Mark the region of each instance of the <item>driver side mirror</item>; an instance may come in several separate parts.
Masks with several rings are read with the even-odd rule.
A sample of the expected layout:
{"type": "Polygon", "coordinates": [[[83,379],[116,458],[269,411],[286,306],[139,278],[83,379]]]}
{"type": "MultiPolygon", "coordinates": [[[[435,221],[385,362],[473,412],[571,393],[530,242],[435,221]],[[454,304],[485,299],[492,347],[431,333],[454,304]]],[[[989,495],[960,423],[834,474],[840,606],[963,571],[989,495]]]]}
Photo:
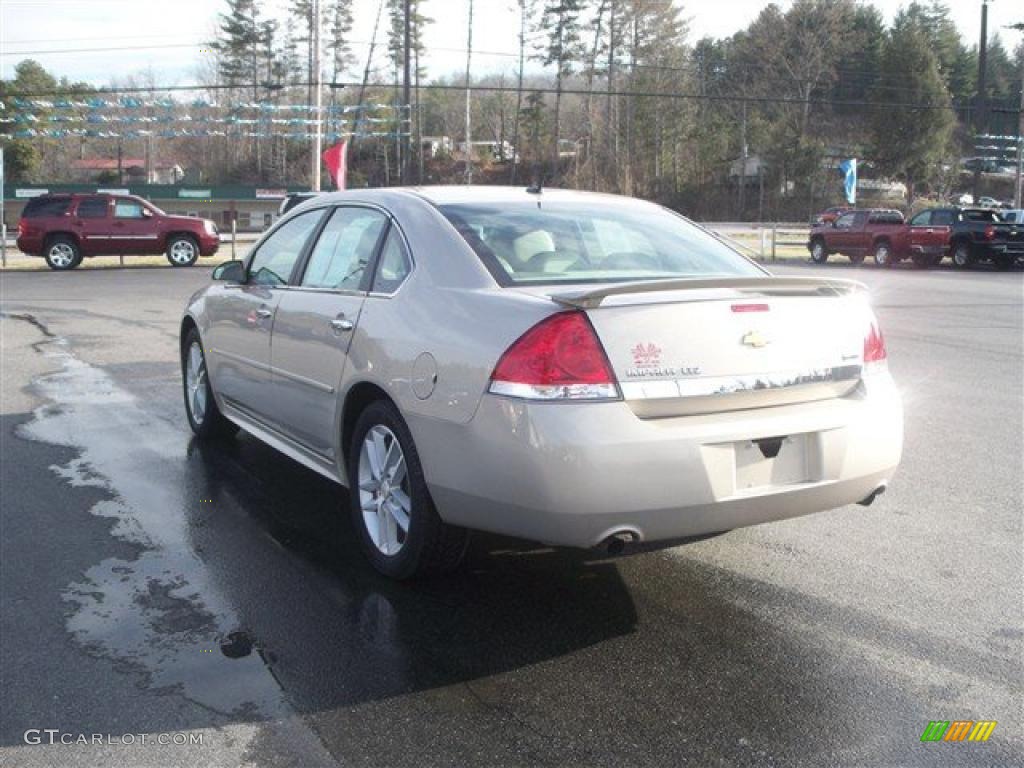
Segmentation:
{"type": "Polygon", "coordinates": [[[243,262],[238,260],[230,260],[219,265],[213,270],[212,277],[215,280],[241,284],[245,279],[245,267],[243,262]]]}
{"type": "Polygon", "coordinates": [[[154,214],[151,210],[146,208],[142,208],[142,214],[143,218],[151,218],[155,215],[154,214]]]}

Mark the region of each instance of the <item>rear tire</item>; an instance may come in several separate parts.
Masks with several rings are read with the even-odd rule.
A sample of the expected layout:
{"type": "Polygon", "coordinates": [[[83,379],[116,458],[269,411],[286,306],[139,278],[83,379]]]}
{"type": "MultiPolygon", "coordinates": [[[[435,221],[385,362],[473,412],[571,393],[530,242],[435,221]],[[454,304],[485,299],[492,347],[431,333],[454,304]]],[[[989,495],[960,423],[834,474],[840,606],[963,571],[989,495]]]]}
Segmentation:
{"type": "Polygon", "coordinates": [[[170,264],[175,267],[188,267],[194,265],[198,258],[199,254],[199,248],[197,242],[192,237],[185,235],[175,235],[168,242],[166,255],[170,264]]]}
{"type": "Polygon", "coordinates": [[[970,243],[964,240],[954,243],[952,251],[952,260],[955,267],[962,269],[970,268],[974,261],[974,257],[971,248],[970,243]]]}
{"type": "Polygon", "coordinates": [[[47,241],[44,251],[44,257],[47,264],[53,271],[65,271],[73,269],[79,265],[83,258],[79,246],[73,238],[58,234],[47,241]]]}
{"type": "Polygon", "coordinates": [[[238,431],[239,427],[222,415],[216,402],[206,367],[205,354],[198,330],[193,326],[186,335],[182,350],[182,379],[186,414],[191,428],[195,435],[202,440],[233,437],[238,431]]]}
{"type": "Polygon", "coordinates": [[[827,262],[828,257],[828,253],[825,247],[824,241],[819,238],[812,241],[811,245],[810,254],[811,259],[814,263],[823,264],[827,262]]]}
{"type": "Polygon", "coordinates": [[[466,529],[445,524],[438,514],[430,496],[412,436],[398,409],[388,401],[378,400],[366,407],[357,420],[348,450],[347,461],[351,518],[364,551],[374,568],[386,576],[399,580],[427,574],[453,570],[461,561],[467,547],[469,534],[466,529]]]}

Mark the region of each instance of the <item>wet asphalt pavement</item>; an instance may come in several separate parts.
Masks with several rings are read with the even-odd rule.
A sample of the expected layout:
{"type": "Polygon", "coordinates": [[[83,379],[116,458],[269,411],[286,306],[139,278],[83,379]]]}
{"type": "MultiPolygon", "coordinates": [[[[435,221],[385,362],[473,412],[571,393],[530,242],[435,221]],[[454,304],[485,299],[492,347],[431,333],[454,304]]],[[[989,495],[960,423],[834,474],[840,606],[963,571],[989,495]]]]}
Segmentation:
{"type": "MultiPolygon", "coordinates": [[[[478,535],[460,572],[446,578],[398,586],[374,574],[359,553],[335,486],[244,435],[226,445],[200,446],[190,438],[181,402],[176,343],[180,311],[191,292],[206,282],[209,270],[138,269],[84,272],[0,274],[3,356],[0,449],[0,765],[510,765],[852,765],[1019,765],[1024,763],[1022,566],[1023,274],[835,267],[823,271],[869,282],[888,342],[891,368],[906,396],[907,440],[903,465],[889,492],[870,508],[853,507],[729,534],[676,549],[616,560],[478,535]],[[987,744],[919,742],[929,720],[998,720],[987,744]],[[29,729],[58,729],[68,740],[100,733],[103,744],[26,744],[29,729]],[[180,732],[203,741],[189,745],[147,743],[180,732]]],[[[808,275],[814,267],[778,269],[808,275]]]]}

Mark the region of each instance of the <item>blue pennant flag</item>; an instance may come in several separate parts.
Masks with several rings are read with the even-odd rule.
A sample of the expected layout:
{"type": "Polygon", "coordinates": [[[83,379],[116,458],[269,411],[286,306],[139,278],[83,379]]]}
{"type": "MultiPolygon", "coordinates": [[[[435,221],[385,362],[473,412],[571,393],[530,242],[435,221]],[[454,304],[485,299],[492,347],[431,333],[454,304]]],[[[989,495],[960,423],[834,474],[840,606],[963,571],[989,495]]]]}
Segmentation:
{"type": "Polygon", "coordinates": [[[857,169],[858,162],[856,158],[851,158],[840,163],[839,169],[844,178],[844,187],[846,198],[849,205],[856,205],[857,169]]]}

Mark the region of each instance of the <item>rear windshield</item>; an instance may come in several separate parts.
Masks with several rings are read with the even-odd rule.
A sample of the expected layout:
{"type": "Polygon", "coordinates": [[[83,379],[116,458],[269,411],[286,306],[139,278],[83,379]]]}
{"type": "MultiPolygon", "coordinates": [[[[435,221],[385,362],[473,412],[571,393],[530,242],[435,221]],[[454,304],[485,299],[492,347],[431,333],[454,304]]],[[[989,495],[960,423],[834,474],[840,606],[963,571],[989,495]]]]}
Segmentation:
{"type": "Polygon", "coordinates": [[[60,216],[67,212],[70,206],[71,201],[71,197],[38,197],[29,201],[23,211],[22,216],[25,218],[38,218],[56,216],[60,216]]]}
{"type": "Polygon", "coordinates": [[[994,211],[984,210],[965,210],[961,212],[961,221],[989,222],[999,222],[999,217],[994,211]]]}
{"type": "Polygon", "coordinates": [[[589,206],[569,203],[514,202],[497,204],[451,204],[438,206],[443,214],[470,245],[501,285],[607,282],[717,276],[755,276],[765,274],[726,245],[679,216],[660,208],[613,207],[606,205],[589,206]]]}

